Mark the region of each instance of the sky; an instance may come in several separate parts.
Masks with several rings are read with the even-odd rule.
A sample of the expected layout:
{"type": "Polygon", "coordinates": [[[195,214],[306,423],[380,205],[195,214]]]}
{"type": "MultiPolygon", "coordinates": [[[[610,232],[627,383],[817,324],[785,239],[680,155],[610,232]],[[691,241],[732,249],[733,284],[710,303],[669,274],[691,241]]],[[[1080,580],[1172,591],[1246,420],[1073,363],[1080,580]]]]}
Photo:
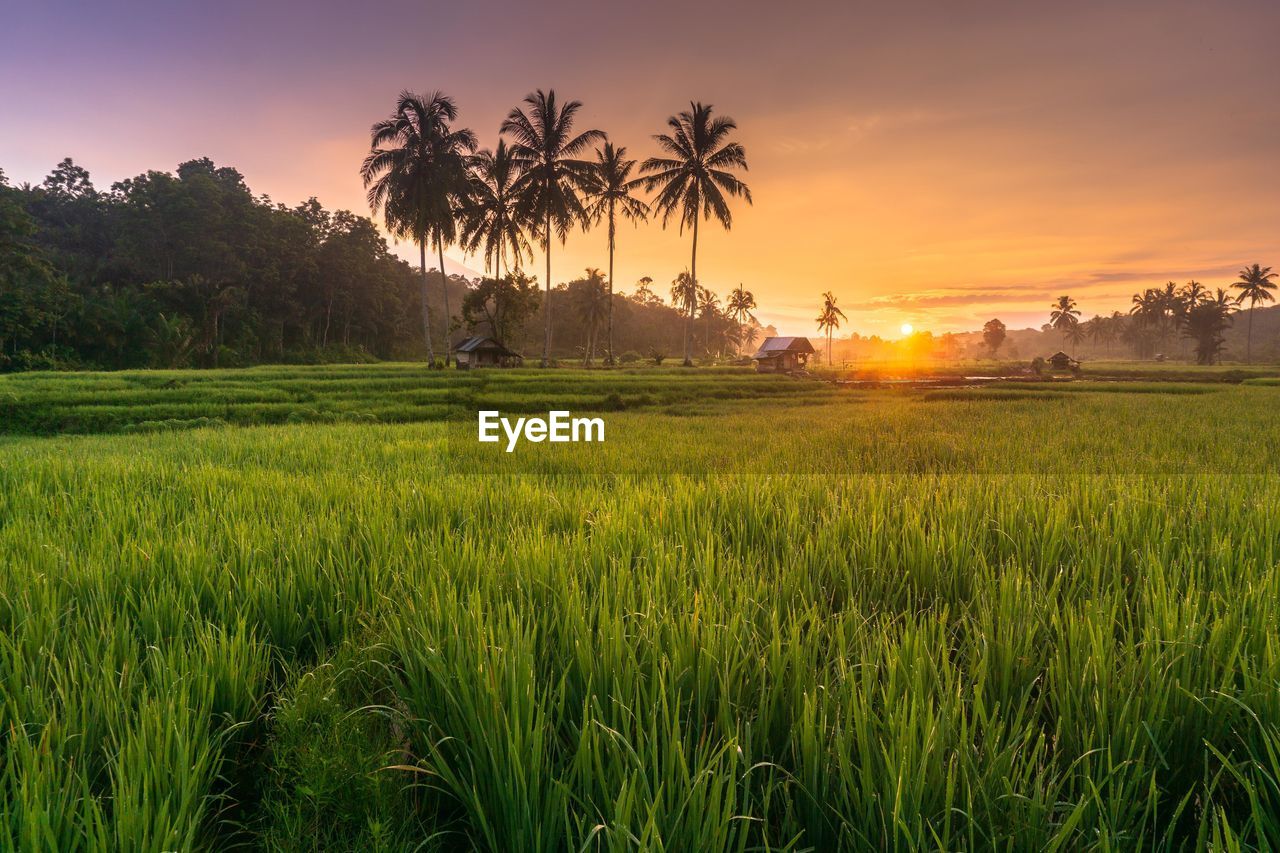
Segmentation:
{"type": "MultiPolygon", "coordinates": [[[[89,170],[100,189],[123,178],[203,156],[240,169],[253,191],[292,205],[315,195],[329,208],[369,213],[358,173],[372,123],[390,113],[400,90],[445,91],[458,101],[461,120],[490,148],[505,115],[536,87],[583,101],[579,128],[599,128],[639,159],[657,153],[651,137],[694,98],[737,120],[755,204],[736,204],[732,228],[699,231],[699,282],[723,295],[740,283],[757,296],[760,319],[789,334],[813,334],[822,292],[833,291],[848,318],[843,330],[896,337],[902,322],[937,332],[973,330],[997,316],[1011,328],[1042,325],[1056,296],[1073,295],[1086,316],[1126,309],[1133,292],[1171,280],[1226,286],[1246,263],[1280,266],[1280,8],[1274,0],[1196,0],[849,2],[536,2],[161,2],[0,0],[0,166],[14,183],[39,181],[65,155],[89,170]]],[[[619,229],[615,287],[626,292],[647,275],[661,294],[689,263],[690,236],[655,223],[619,229]]],[[[575,233],[553,251],[553,280],[563,281],[607,264],[605,230],[575,233]]],[[[450,269],[482,267],[456,250],[446,254],[450,269]]],[[[541,275],[541,254],[529,266],[541,275]]]]}

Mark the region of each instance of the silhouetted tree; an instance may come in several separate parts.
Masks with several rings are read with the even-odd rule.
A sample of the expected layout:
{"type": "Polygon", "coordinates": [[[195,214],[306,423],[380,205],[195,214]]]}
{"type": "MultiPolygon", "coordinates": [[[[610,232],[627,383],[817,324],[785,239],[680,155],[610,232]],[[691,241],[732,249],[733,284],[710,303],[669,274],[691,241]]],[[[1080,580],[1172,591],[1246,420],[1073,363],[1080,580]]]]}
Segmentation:
{"type": "Polygon", "coordinates": [[[606,142],[602,149],[596,149],[596,159],[588,176],[586,190],[588,202],[587,214],[594,221],[606,220],[608,225],[608,303],[606,364],[615,364],[613,344],[613,302],[614,260],[616,237],[616,222],[619,215],[637,222],[646,220],[649,212],[648,205],[631,194],[642,182],[630,177],[637,161],[626,159],[626,147],[615,148],[611,143],[606,142]]]}
{"type": "MultiPolygon", "coordinates": [[[[726,230],[731,227],[732,217],[727,198],[741,197],[751,204],[751,195],[747,186],[728,170],[747,169],[745,151],[739,143],[725,141],[737,126],[730,117],[712,118],[712,106],[693,101],[690,109],[668,119],[669,132],[653,137],[667,157],[649,157],[641,166],[647,191],[659,190],[653,204],[662,214],[664,228],[673,215],[678,218],[681,235],[685,227],[692,227],[692,258],[689,276],[697,286],[697,248],[699,219],[716,219],[726,230]]],[[[687,335],[684,362],[687,367],[693,365],[687,335]]]]}
{"type": "Polygon", "coordinates": [[[1062,295],[1051,308],[1050,325],[1062,334],[1065,343],[1071,329],[1077,326],[1081,312],[1077,309],[1075,301],[1067,295],[1062,295]]]}
{"type": "Polygon", "coordinates": [[[1273,281],[1278,276],[1268,267],[1264,268],[1257,263],[1240,270],[1238,280],[1230,286],[1239,290],[1238,302],[1242,304],[1248,298],[1250,311],[1248,319],[1246,343],[1247,363],[1251,364],[1251,339],[1254,309],[1258,302],[1268,302],[1274,299],[1272,291],[1277,287],[1273,281]]]}
{"type": "Polygon", "coordinates": [[[752,293],[748,291],[741,284],[730,293],[727,305],[728,312],[738,325],[738,356],[742,355],[742,342],[745,337],[743,328],[748,318],[754,319],[753,311],[757,306],[756,301],[752,293]]]}
{"type": "Polygon", "coordinates": [[[1219,360],[1224,341],[1224,332],[1232,324],[1231,315],[1238,307],[1237,303],[1225,289],[1219,288],[1215,297],[1202,296],[1187,310],[1184,328],[1184,335],[1195,341],[1198,364],[1210,365],[1219,360]]]}
{"type": "Polygon", "coordinates": [[[508,256],[518,272],[525,256],[531,256],[531,248],[525,236],[525,226],[519,206],[520,199],[516,185],[519,174],[519,165],[504,140],[500,139],[494,151],[482,150],[469,159],[470,188],[460,207],[461,230],[460,245],[469,254],[482,253],[485,270],[498,279],[511,270],[508,256]]]}
{"type": "Polygon", "coordinates": [[[1007,335],[1006,325],[998,319],[992,319],[985,323],[983,329],[983,338],[984,342],[989,349],[993,358],[997,356],[999,349],[1006,339],[1007,335]]]}
{"type": "Polygon", "coordinates": [[[422,306],[424,330],[430,360],[435,360],[431,338],[425,260],[425,244],[430,237],[437,248],[444,295],[446,365],[451,354],[447,280],[443,254],[444,246],[456,239],[455,209],[470,191],[466,156],[476,149],[475,133],[468,129],[453,129],[452,124],[457,118],[457,109],[453,99],[437,91],[426,97],[403,91],[392,116],[373,125],[371,132],[371,151],[362,164],[361,175],[368,192],[368,203],[375,214],[381,208],[388,230],[396,236],[412,238],[419,244],[423,279],[422,306]]]}
{"type": "Polygon", "coordinates": [[[545,93],[540,89],[524,98],[525,107],[513,109],[502,124],[500,133],[512,137],[511,153],[521,172],[515,183],[523,218],[536,223],[542,239],[546,262],[545,334],[542,363],[546,367],[550,362],[551,338],[551,249],[553,232],[563,242],[574,225],[586,225],[588,217],[580,195],[587,187],[592,168],[589,162],[576,158],[590,146],[605,139],[603,132],[592,129],[574,135],[575,118],[582,105],[578,100],[558,105],[554,90],[545,93]]]}
{"type": "Polygon", "coordinates": [[[844,314],[836,305],[836,298],[831,291],[823,293],[823,305],[820,313],[816,320],[820,332],[825,332],[827,339],[828,366],[832,366],[831,345],[833,331],[841,325],[841,320],[846,319],[844,314]]]}

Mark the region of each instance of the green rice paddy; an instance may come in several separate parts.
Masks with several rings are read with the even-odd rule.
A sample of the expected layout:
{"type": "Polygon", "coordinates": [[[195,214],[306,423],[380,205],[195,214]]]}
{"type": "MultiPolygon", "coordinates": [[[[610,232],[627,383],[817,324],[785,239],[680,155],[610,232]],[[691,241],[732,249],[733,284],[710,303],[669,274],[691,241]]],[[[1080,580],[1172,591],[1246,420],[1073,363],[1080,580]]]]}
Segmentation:
{"type": "Polygon", "coordinates": [[[459,373],[394,365],[178,373],[0,376],[0,848],[34,850],[270,849],[275,850],[1269,850],[1280,844],[1280,387],[1261,382],[1016,384],[966,389],[858,391],[729,369],[459,373]],[[604,445],[520,445],[514,453],[475,442],[475,409],[520,413],[560,408],[605,414],[604,445]]]}

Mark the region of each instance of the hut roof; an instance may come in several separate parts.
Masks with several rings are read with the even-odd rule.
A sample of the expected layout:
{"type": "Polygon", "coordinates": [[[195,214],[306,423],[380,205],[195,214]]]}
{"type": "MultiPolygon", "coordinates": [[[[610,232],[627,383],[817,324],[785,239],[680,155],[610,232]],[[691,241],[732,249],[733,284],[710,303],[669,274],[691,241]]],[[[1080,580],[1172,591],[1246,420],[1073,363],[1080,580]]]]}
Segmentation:
{"type": "Polygon", "coordinates": [[[520,357],[518,353],[511,351],[492,338],[481,336],[471,336],[454,347],[455,351],[467,353],[483,351],[496,353],[501,356],[510,357],[520,357]]]}
{"type": "Polygon", "coordinates": [[[758,351],[753,355],[753,359],[760,359],[777,357],[785,353],[810,354],[816,352],[806,337],[768,337],[762,343],[758,351]]]}

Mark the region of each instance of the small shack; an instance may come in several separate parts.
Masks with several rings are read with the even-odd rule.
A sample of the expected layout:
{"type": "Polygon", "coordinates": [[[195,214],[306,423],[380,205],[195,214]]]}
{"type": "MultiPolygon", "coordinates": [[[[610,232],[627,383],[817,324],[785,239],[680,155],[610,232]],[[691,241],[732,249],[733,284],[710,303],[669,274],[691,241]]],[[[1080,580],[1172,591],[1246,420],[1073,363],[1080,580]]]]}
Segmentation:
{"type": "Polygon", "coordinates": [[[769,337],[764,340],[759,349],[752,357],[758,372],[775,373],[787,373],[805,369],[809,356],[816,352],[806,337],[769,337]]]}
{"type": "Polygon", "coordinates": [[[455,346],[456,365],[458,369],[469,369],[483,367],[518,367],[522,361],[522,356],[508,349],[492,338],[480,336],[472,336],[455,346]]]}
{"type": "Polygon", "coordinates": [[[1072,358],[1066,353],[1062,351],[1058,351],[1048,358],[1048,364],[1055,370],[1069,370],[1079,367],[1079,362],[1072,358]]]}

